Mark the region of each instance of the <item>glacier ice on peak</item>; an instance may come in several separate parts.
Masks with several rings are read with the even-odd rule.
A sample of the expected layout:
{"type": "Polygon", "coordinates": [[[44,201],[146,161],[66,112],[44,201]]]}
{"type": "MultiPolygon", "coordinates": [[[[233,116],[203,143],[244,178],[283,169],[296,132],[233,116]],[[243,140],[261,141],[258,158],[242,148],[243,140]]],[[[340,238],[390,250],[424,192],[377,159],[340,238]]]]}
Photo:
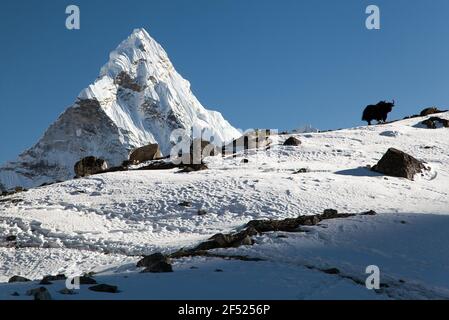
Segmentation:
{"type": "Polygon", "coordinates": [[[75,103],[60,115],[56,121],[48,128],[41,139],[31,148],[22,153],[16,160],[7,163],[0,167],[0,188],[7,189],[21,186],[29,188],[50,182],[67,180],[73,177],[73,166],[80,158],[91,155],[104,158],[110,166],[118,165],[127,158],[132,149],[151,143],[159,143],[163,154],[168,154],[173,144],[169,139],[174,129],[184,129],[188,132],[203,132],[204,137],[214,137],[214,143],[219,144],[229,141],[241,135],[239,131],[229,124],[219,112],[206,110],[192,93],[189,82],[177,73],[164,49],[143,29],[137,29],[110,54],[109,60],[101,69],[100,74],[96,81],[80,92],[75,103]]]}

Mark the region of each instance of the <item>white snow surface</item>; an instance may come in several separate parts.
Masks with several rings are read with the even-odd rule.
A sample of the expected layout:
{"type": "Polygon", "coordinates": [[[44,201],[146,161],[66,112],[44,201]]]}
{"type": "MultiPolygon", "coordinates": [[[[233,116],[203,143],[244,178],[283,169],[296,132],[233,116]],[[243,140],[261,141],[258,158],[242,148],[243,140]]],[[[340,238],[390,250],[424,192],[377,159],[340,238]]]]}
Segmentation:
{"type": "Polygon", "coordinates": [[[163,48],[143,29],[137,29],[110,54],[110,59],[102,69],[97,80],[80,93],[75,104],[66,110],[48,129],[36,145],[21,154],[17,160],[9,162],[0,167],[0,188],[9,189],[20,186],[29,188],[56,181],[64,181],[74,176],[73,166],[76,162],[85,156],[95,156],[105,159],[110,166],[116,166],[128,159],[129,151],[150,143],[159,143],[163,154],[168,155],[172,146],[171,134],[176,129],[184,129],[189,136],[193,130],[195,137],[202,133],[205,140],[214,137],[213,143],[220,145],[242,135],[225,120],[219,112],[206,110],[192,93],[189,82],[177,73],[163,48]]]}
{"type": "MultiPolygon", "coordinates": [[[[119,294],[95,293],[84,286],[73,295],[62,295],[57,292],[65,286],[62,280],[47,287],[54,299],[411,299],[449,299],[449,236],[449,128],[425,129],[416,126],[425,118],[414,118],[388,124],[319,133],[295,134],[303,143],[298,148],[279,145],[290,135],[279,136],[279,144],[266,151],[241,153],[235,158],[207,157],[208,170],[190,173],[179,173],[175,170],[159,171],[132,171],[103,174],[37,188],[1,199],[21,199],[22,202],[0,201],[0,281],[5,282],[15,274],[37,280],[48,274],[64,273],[71,275],[95,271],[97,282],[118,285],[119,294]],[[243,255],[264,261],[246,261],[199,257],[178,259],[173,262],[174,272],[166,274],[139,273],[135,265],[142,255],[160,251],[167,253],[183,247],[192,247],[217,233],[239,230],[251,219],[279,219],[320,213],[331,207],[341,212],[354,213],[375,210],[377,215],[328,220],[298,233],[275,232],[256,236],[254,245],[213,251],[226,255],[243,255]],[[365,167],[375,164],[390,147],[398,148],[424,161],[432,169],[414,177],[414,181],[374,173],[365,167]],[[380,267],[382,290],[367,290],[364,284],[368,275],[364,272],[369,264],[380,267]],[[13,247],[4,238],[16,234],[18,247],[13,247]],[[338,268],[341,274],[327,274],[319,269],[338,268]],[[191,201],[192,207],[180,206],[181,201],[191,201]],[[308,172],[294,174],[299,168],[307,168],[308,172]],[[199,208],[207,211],[207,215],[197,215],[199,208]],[[249,163],[240,162],[245,157],[249,163]]],[[[0,299],[32,299],[24,292],[38,286],[37,282],[11,284],[0,284],[0,299]],[[21,296],[10,296],[17,291],[21,296]]],[[[449,113],[438,115],[448,119],[449,113]]]]}

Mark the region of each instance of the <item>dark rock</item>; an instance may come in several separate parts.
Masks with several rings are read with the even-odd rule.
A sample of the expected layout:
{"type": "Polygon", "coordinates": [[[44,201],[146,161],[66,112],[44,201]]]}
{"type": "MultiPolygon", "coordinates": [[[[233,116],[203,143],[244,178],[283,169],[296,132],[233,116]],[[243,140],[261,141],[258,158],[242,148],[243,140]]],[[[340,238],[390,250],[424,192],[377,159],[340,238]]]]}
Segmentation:
{"type": "Polygon", "coordinates": [[[183,201],[178,204],[180,206],[187,207],[191,207],[192,205],[192,203],[188,201],[183,201]]]}
{"type": "Polygon", "coordinates": [[[101,284],[87,288],[90,290],[96,292],[116,293],[118,293],[118,287],[116,286],[105,284],[101,284]]]}
{"type": "Polygon", "coordinates": [[[289,137],[283,144],[285,146],[299,146],[301,145],[301,141],[298,139],[292,136],[293,137],[289,137]]]}
{"type": "Polygon", "coordinates": [[[67,277],[63,274],[59,274],[54,276],[52,275],[48,275],[43,277],[42,281],[62,281],[67,279],[67,277]]]}
{"type": "Polygon", "coordinates": [[[8,236],[4,239],[8,242],[16,241],[17,240],[17,236],[13,235],[9,235],[11,236],[8,236]]]}
{"type": "Polygon", "coordinates": [[[140,163],[139,162],[134,160],[126,160],[122,162],[122,167],[128,167],[132,165],[136,165],[140,163]]]}
{"type": "Polygon", "coordinates": [[[97,281],[91,277],[86,275],[82,275],[84,276],[79,277],[79,281],[80,285],[84,285],[97,284],[97,281]]]}
{"type": "Polygon", "coordinates": [[[187,173],[191,172],[204,170],[208,169],[207,165],[203,163],[199,163],[201,164],[185,164],[181,165],[181,170],[178,172],[183,173],[187,173]]]}
{"type": "Polygon", "coordinates": [[[52,285],[53,283],[47,279],[42,279],[39,284],[42,285],[52,285]]]}
{"type": "Polygon", "coordinates": [[[31,281],[31,280],[24,277],[18,276],[15,276],[11,277],[8,281],[8,283],[23,282],[27,282],[31,281]]]}
{"type": "Polygon", "coordinates": [[[178,167],[179,166],[171,162],[163,161],[154,161],[145,166],[138,168],[138,170],[169,170],[178,167]]]}
{"type": "Polygon", "coordinates": [[[44,287],[38,287],[40,288],[32,289],[27,291],[27,295],[35,297],[34,298],[34,300],[52,300],[52,298],[48,290],[44,287]]]}
{"type": "Polygon", "coordinates": [[[449,128],[449,120],[440,118],[438,117],[430,117],[430,118],[421,122],[421,124],[425,125],[427,128],[432,129],[436,129],[440,126],[437,125],[439,124],[444,127],[449,128]]]}
{"type": "Polygon", "coordinates": [[[306,168],[300,168],[300,169],[294,172],[294,174],[305,173],[309,172],[310,171],[306,168]]]}
{"type": "Polygon", "coordinates": [[[207,211],[203,209],[199,209],[197,212],[198,215],[201,216],[207,215],[208,212],[207,211]]]}
{"type": "Polygon", "coordinates": [[[123,71],[121,71],[116,77],[114,80],[114,83],[122,87],[123,88],[138,92],[142,91],[142,87],[136,82],[131,78],[129,74],[123,71]]]}
{"type": "Polygon", "coordinates": [[[21,295],[17,292],[14,292],[10,295],[13,296],[19,296],[21,295]]]}
{"type": "Polygon", "coordinates": [[[146,273],[148,272],[153,273],[158,273],[173,272],[173,271],[170,258],[161,253],[156,253],[148,256],[144,256],[137,264],[137,267],[145,267],[145,269],[141,272],[146,273]]]}
{"type": "Polygon", "coordinates": [[[376,215],[377,214],[374,210],[371,210],[361,213],[361,215],[376,215]]]}
{"type": "Polygon", "coordinates": [[[336,210],[330,209],[326,209],[322,215],[300,216],[296,218],[289,218],[282,220],[253,220],[247,223],[247,227],[253,227],[257,232],[261,233],[275,231],[293,232],[298,231],[300,226],[313,226],[324,220],[340,218],[346,218],[354,215],[352,214],[339,214],[336,210]]]}
{"type": "Polygon", "coordinates": [[[242,158],[241,163],[249,163],[249,160],[247,159],[243,159],[242,158]]]}
{"type": "Polygon", "coordinates": [[[323,217],[328,218],[326,219],[331,219],[337,217],[338,215],[338,211],[334,209],[325,209],[323,212],[323,217]]]}
{"type": "Polygon", "coordinates": [[[160,149],[158,144],[150,144],[136,149],[131,153],[129,157],[129,161],[133,162],[137,162],[139,163],[154,160],[161,158],[161,154],[160,149]]]}
{"type": "Polygon", "coordinates": [[[420,173],[424,170],[427,170],[422,161],[416,159],[410,155],[394,148],[390,148],[387,152],[381,159],[371,170],[387,175],[397,177],[401,177],[413,180],[415,174],[420,173]]]}
{"type": "Polygon", "coordinates": [[[213,236],[207,241],[200,244],[192,250],[196,251],[203,251],[220,248],[225,248],[238,247],[244,245],[251,245],[255,242],[250,238],[258,233],[253,227],[249,227],[244,230],[240,232],[232,234],[224,234],[220,233],[213,236]]]}
{"type": "Polygon", "coordinates": [[[223,270],[221,269],[215,269],[214,272],[223,272],[223,270]]]}
{"type": "Polygon", "coordinates": [[[329,268],[331,269],[327,269],[321,270],[325,273],[335,275],[340,274],[340,270],[336,268],[329,268]]]}
{"type": "Polygon", "coordinates": [[[427,116],[432,114],[444,112],[435,107],[429,107],[431,108],[427,108],[423,109],[420,113],[420,116],[427,116]]]}
{"type": "Polygon", "coordinates": [[[108,168],[106,161],[92,156],[90,156],[82,159],[75,164],[74,169],[76,177],[83,177],[95,174],[100,173],[108,168]]]}
{"type": "Polygon", "coordinates": [[[65,288],[62,289],[58,291],[60,294],[67,295],[73,295],[77,294],[74,290],[65,288]]]}

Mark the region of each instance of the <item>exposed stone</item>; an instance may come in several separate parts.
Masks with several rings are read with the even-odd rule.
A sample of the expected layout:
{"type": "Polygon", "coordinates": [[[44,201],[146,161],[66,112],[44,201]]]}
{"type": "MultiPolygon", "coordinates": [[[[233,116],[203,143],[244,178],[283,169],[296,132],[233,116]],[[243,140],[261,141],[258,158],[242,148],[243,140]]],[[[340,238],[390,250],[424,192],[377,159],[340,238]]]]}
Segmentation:
{"type": "Polygon", "coordinates": [[[13,235],[10,235],[8,236],[4,239],[8,242],[12,242],[17,240],[17,236],[13,235]]]}
{"type": "Polygon", "coordinates": [[[114,293],[118,293],[118,287],[116,286],[105,284],[101,284],[87,288],[90,290],[96,292],[114,293]]]}
{"type": "Polygon", "coordinates": [[[8,283],[23,282],[27,282],[31,281],[31,280],[21,276],[15,276],[11,277],[8,281],[8,283]]]}
{"type": "Polygon", "coordinates": [[[108,166],[105,160],[101,159],[91,156],[82,159],[75,164],[74,169],[76,177],[83,177],[99,173],[107,169],[109,167],[108,166]]]}
{"type": "Polygon", "coordinates": [[[91,277],[87,275],[82,275],[84,276],[79,277],[79,281],[80,285],[84,285],[97,284],[97,281],[91,277]]]}
{"type": "Polygon", "coordinates": [[[373,166],[372,170],[390,176],[408,178],[406,179],[412,180],[414,179],[414,175],[423,171],[421,170],[427,170],[422,161],[416,159],[410,155],[394,148],[390,148],[377,164],[373,166]]]}
{"type": "Polygon", "coordinates": [[[426,108],[421,111],[420,116],[427,116],[432,114],[444,112],[435,107],[429,107],[431,108],[426,108]]]}
{"type": "Polygon", "coordinates": [[[73,295],[78,294],[74,291],[76,290],[68,289],[69,288],[64,288],[58,291],[60,294],[67,295],[73,295]]]}
{"type": "Polygon", "coordinates": [[[43,277],[42,281],[62,281],[67,279],[67,277],[63,274],[59,274],[54,276],[52,275],[48,275],[43,277]]]}
{"type": "Polygon", "coordinates": [[[42,279],[39,284],[42,285],[52,285],[53,283],[47,279],[42,279]]]}
{"type": "Polygon", "coordinates": [[[440,126],[444,127],[449,128],[449,120],[440,118],[438,117],[430,117],[430,118],[425,120],[420,123],[424,125],[428,128],[431,129],[436,129],[440,126]]]}
{"type": "Polygon", "coordinates": [[[133,162],[137,162],[139,163],[158,159],[162,157],[159,146],[158,144],[148,144],[148,145],[138,148],[131,152],[130,156],[129,157],[129,161],[133,162]]]}
{"type": "Polygon", "coordinates": [[[149,256],[145,256],[137,263],[137,267],[145,267],[145,269],[141,272],[145,273],[149,272],[154,273],[158,273],[173,272],[173,270],[171,264],[170,258],[166,256],[161,253],[155,253],[149,256]]]}
{"type": "Polygon", "coordinates": [[[199,164],[189,164],[185,165],[185,164],[181,166],[181,170],[178,172],[183,173],[187,173],[191,172],[204,170],[208,169],[207,165],[203,163],[199,164]]]}
{"type": "Polygon", "coordinates": [[[200,244],[192,250],[197,251],[201,251],[214,249],[219,248],[225,248],[238,247],[244,245],[253,245],[254,241],[250,238],[258,233],[255,229],[250,227],[242,231],[237,233],[225,234],[220,233],[213,236],[207,241],[200,244]]]}
{"type": "Polygon", "coordinates": [[[323,271],[323,272],[328,274],[335,275],[340,274],[340,270],[336,268],[331,268],[327,269],[320,270],[323,271]]]}
{"type": "Polygon", "coordinates": [[[203,209],[199,209],[197,212],[198,215],[201,216],[207,215],[208,212],[207,211],[203,209]]]}
{"type": "Polygon", "coordinates": [[[35,297],[34,298],[34,300],[52,300],[52,298],[48,290],[44,287],[38,287],[40,288],[32,289],[27,291],[27,295],[35,297]]]}
{"type": "Polygon", "coordinates": [[[292,136],[293,137],[290,137],[285,141],[283,145],[286,146],[297,146],[301,145],[301,141],[298,139],[292,136]]]}
{"type": "Polygon", "coordinates": [[[192,205],[192,203],[188,201],[183,201],[181,202],[177,205],[184,207],[191,207],[192,205]]]}
{"type": "Polygon", "coordinates": [[[197,138],[194,138],[190,146],[190,153],[186,155],[182,155],[183,159],[183,163],[190,164],[200,163],[205,158],[211,156],[215,156],[222,153],[219,148],[208,141],[197,138]]]}
{"type": "Polygon", "coordinates": [[[123,88],[138,92],[142,91],[142,87],[133,80],[127,72],[121,71],[116,77],[114,80],[114,83],[122,87],[123,88]]]}

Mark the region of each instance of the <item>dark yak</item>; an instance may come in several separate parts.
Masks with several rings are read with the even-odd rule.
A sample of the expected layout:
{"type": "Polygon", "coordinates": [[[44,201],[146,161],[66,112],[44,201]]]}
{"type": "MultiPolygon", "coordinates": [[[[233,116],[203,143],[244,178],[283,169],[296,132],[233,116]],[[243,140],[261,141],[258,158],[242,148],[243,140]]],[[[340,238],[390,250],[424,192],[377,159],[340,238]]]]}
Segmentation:
{"type": "Polygon", "coordinates": [[[362,120],[368,122],[368,125],[371,125],[371,121],[376,120],[379,124],[382,120],[382,122],[386,122],[389,111],[390,113],[395,104],[395,103],[394,99],[392,102],[381,101],[375,105],[368,105],[365,109],[363,113],[362,120]]]}

